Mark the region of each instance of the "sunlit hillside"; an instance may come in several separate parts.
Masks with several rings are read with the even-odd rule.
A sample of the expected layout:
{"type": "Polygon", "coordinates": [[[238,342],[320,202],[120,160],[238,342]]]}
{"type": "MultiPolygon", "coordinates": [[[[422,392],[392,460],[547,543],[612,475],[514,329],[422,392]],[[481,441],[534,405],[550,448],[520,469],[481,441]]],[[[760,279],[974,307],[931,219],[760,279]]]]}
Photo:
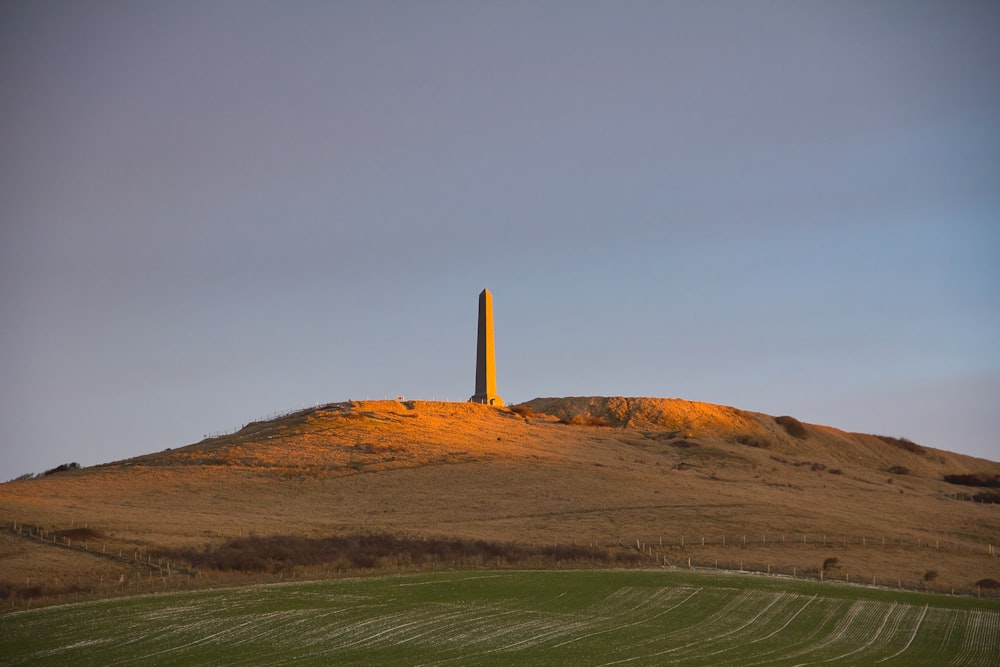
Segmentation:
{"type": "MultiPolygon", "coordinates": [[[[1000,504],[994,504],[1000,464],[927,447],[901,439],[864,435],[721,406],[669,398],[540,398],[512,408],[499,409],[467,403],[371,401],[332,404],[249,425],[234,434],[123,461],[0,485],[0,581],[12,591],[30,580],[38,593],[117,594],[149,588],[257,580],[271,576],[329,576],[352,568],[269,556],[270,567],[212,571],[196,564],[197,555],[252,546],[232,541],[254,537],[253,549],[278,536],[309,541],[335,536],[388,535],[407,540],[448,539],[522,545],[527,551],[545,545],[571,545],[636,556],[632,566],[720,566],[969,592],[980,580],[1000,579],[1000,504]],[[950,475],[978,485],[948,483],[950,475]],[[156,562],[173,562],[169,574],[156,562]]],[[[417,567],[419,563],[378,556],[371,567],[417,567]]],[[[505,565],[479,555],[473,566],[505,565]]]]}

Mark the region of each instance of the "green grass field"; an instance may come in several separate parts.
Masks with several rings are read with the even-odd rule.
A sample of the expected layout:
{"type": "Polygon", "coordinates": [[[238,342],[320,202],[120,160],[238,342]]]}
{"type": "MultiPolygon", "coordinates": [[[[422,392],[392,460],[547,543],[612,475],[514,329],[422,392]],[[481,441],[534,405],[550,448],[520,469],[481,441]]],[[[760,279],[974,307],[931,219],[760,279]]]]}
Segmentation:
{"type": "Polygon", "coordinates": [[[8,614],[0,618],[0,664],[143,665],[245,664],[568,665],[792,665],[820,663],[850,665],[1000,665],[1000,602],[753,576],[687,571],[479,571],[438,573],[248,587],[236,589],[165,594],[74,604],[8,614]]]}

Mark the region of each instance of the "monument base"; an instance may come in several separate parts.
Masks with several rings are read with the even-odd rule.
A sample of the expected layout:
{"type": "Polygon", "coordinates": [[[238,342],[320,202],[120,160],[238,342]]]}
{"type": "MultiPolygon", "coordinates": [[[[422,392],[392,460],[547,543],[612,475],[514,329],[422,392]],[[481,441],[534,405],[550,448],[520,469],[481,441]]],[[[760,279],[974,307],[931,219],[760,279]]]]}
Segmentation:
{"type": "Polygon", "coordinates": [[[502,398],[494,394],[476,394],[469,399],[469,402],[478,403],[498,407],[503,407],[505,404],[502,398]]]}

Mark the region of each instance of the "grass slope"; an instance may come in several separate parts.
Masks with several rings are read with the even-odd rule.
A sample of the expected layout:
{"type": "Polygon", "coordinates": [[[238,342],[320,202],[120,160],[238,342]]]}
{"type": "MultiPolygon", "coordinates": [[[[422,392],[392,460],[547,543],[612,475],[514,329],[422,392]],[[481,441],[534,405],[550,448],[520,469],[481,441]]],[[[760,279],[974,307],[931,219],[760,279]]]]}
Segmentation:
{"type": "MultiPolygon", "coordinates": [[[[820,576],[823,564],[836,557],[838,566],[823,572],[825,577],[973,592],[979,579],[1000,579],[1000,506],[959,499],[969,488],[942,481],[947,474],[997,475],[1000,464],[892,439],[851,433],[727,407],[672,399],[582,397],[531,401],[515,411],[465,403],[375,401],[333,404],[246,426],[236,433],[124,461],[0,485],[0,590],[14,591],[6,610],[37,594],[33,603],[210,585],[273,581],[279,576],[324,577],[338,574],[338,567],[285,561],[280,572],[201,571],[197,579],[188,578],[180,562],[165,576],[155,565],[158,554],[225,551],[243,537],[291,536],[299,540],[321,540],[329,536],[383,533],[414,539],[441,537],[533,545],[591,545],[601,550],[641,551],[647,565],[688,563],[820,576]],[[25,526],[45,532],[47,542],[25,538],[25,526]]],[[[378,562],[377,567],[388,571],[408,563],[378,562]]],[[[465,567],[493,567],[491,562],[466,562],[465,567]]]]}
{"type": "Polygon", "coordinates": [[[682,571],[566,571],[558,572],[456,572],[251,587],[217,591],[135,597],[122,600],[82,603],[0,616],[0,664],[100,665],[115,664],[317,664],[610,665],[614,664],[757,665],[837,664],[932,665],[996,665],[1000,659],[1000,606],[998,602],[756,577],[682,571]]]}

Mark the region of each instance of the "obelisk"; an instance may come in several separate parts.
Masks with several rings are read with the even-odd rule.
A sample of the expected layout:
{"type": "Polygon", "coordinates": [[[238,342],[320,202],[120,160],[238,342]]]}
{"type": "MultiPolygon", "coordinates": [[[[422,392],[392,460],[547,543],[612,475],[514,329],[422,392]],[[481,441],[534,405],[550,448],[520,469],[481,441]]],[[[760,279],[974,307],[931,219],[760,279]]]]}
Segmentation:
{"type": "Polygon", "coordinates": [[[492,294],[485,288],[479,296],[479,312],[475,393],[469,401],[495,406],[504,406],[504,400],[497,395],[496,380],[496,370],[494,348],[494,334],[492,300],[492,294]]]}

